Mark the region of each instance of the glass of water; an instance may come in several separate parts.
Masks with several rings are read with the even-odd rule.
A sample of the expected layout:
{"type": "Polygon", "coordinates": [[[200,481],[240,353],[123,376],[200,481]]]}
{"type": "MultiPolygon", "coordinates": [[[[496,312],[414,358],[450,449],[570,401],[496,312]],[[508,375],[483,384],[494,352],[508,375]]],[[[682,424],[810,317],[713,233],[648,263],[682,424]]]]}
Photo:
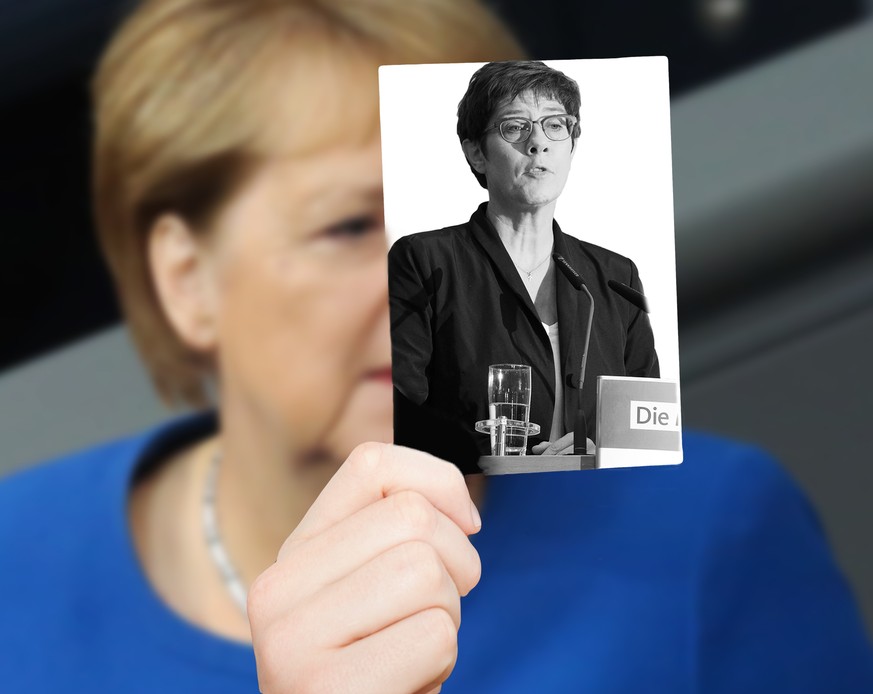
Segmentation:
{"type": "Polygon", "coordinates": [[[525,455],[527,442],[529,414],[531,395],[531,366],[516,364],[496,364],[489,366],[488,388],[489,396],[489,418],[494,423],[491,433],[492,455],[525,455]]]}

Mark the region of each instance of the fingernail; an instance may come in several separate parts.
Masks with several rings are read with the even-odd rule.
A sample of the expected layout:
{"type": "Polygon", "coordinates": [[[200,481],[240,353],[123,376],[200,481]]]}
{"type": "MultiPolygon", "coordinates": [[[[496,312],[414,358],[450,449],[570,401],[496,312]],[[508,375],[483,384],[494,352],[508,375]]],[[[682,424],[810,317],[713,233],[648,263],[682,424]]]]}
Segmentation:
{"type": "Polygon", "coordinates": [[[475,504],[471,500],[471,511],[472,521],[474,526],[476,530],[480,529],[482,525],[481,518],[477,508],[475,504]]]}

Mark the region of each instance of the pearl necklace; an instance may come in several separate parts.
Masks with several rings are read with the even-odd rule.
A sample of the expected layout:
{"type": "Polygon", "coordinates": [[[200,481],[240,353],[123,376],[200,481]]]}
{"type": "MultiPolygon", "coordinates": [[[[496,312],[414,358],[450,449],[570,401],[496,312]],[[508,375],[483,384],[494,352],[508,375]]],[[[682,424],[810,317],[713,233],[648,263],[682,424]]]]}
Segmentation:
{"type": "Polygon", "coordinates": [[[206,480],[202,500],[202,516],[204,536],[213,562],[218,570],[229,594],[244,616],[247,616],[247,590],[229,557],[220,535],[215,504],[217,481],[217,474],[221,458],[220,453],[216,452],[211,461],[206,480]]]}

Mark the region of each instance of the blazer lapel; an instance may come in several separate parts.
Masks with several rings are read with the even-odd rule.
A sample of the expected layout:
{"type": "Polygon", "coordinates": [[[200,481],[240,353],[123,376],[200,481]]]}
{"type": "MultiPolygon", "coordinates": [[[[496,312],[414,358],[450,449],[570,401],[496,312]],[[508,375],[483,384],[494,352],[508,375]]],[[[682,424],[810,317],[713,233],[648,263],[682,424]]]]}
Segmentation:
{"type": "Polygon", "coordinates": [[[542,326],[539,316],[512,260],[505,248],[496,230],[488,219],[485,213],[487,203],[482,203],[471,218],[471,227],[477,240],[498,270],[502,278],[508,285],[515,295],[520,304],[528,314],[533,323],[538,329],[537,333],[548,349],[548,336],[542,326]]]}

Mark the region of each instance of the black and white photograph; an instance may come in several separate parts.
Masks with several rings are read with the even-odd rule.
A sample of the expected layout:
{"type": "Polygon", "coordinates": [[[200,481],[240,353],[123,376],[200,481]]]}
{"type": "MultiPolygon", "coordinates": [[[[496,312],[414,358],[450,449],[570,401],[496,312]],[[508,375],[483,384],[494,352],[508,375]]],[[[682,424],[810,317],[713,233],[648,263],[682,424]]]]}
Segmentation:
{"type": "Polygon", "coordinates": [[[492,474],[679,463],[682,459],[671,161],[668,65],[663,56],[596,60],[495,62],[480,64],[381,66],[379,75],[386,227],[390,240],[389,267],[396,442],[457,460],[464,468],[475,447],[479,469],[492,474]]]}

